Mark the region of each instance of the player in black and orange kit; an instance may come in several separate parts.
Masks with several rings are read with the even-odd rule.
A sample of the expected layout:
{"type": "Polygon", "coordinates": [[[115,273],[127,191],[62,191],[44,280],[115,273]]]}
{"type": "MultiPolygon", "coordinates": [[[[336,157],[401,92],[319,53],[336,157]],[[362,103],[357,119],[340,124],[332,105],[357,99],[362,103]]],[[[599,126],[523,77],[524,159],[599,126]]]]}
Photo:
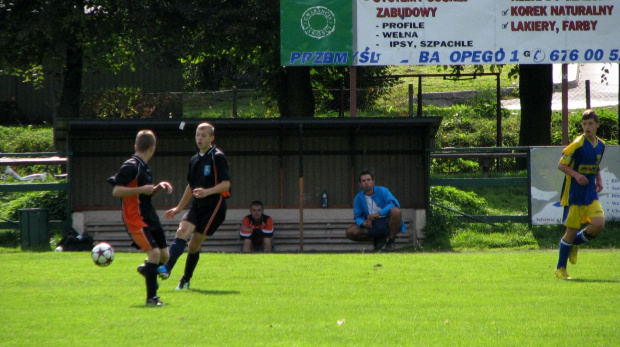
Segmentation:
{"type": "Polygon", "coordinates": [[[136,247],[141,250],[146,251],[148,257],[145,265],[141,265],[138,270],[145,278],[147,293],[146,305],[163,306],[157,295],[157,271],[159,264],[165,262],[168,258],[168,253],[165,235],[155,210],[151,202],[152,197],[162,190],[166,190],[171,195],[173,188],[169,182],[163,181],[157,185],[153,185],[152,174],[148,162],[154,154],[156,145],[156,138],[151,130],[143,130],[137,133],[134,147],[136,152],[131,158],[125,161],[118,172],[107,180],[113,185],[113,197],[122,197],[122,216],[128,232],[133,240],[136,247]]]}
{"type": "Polygon", "coordinates": [[[250,214],[244,217],[239,231],[241,240],[243,240],[243,251],[246,252],[258,251],[271,252],[273,248],[272,238],[274,233],[273,220],[271,217],[264,214],[264,207],[261,201],[253,201],[250,205],[250,214]]]}
{"type": "Polygon", "coordinates": [[[208,123],[200,123],[196,130],[195,138],[199,151],[190,160],[187,178],[188,184],[180,201],[177,206],[167,211],[164,215],[166,219],[171,219],[182,211],[187,204],[192,200],[191,208],[183,217],[177,230],[175,239],[170,246],[170,259],[158,269],[159,275],[164,279],[168,278],[176,262],[182,253],[190,237],[189,245],[184,274],[175,290],[189,289],[190,281],[199,259],[201,244],[208,236],[212,236],[225,219],[226,215],[226,198],[230,196],[230,176],[226,156],[213,145],[214,138],[214,127],[208,123]]]}

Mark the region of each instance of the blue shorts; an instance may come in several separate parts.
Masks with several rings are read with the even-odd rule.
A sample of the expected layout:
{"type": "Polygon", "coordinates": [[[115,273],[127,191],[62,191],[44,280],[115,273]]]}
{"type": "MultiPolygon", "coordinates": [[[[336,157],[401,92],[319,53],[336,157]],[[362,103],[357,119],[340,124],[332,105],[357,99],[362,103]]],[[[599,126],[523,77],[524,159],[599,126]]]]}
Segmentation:
{"type": "Polygon", "coordinates": [[[388,225],[389,219],[386,215],[386,217],[381,217],[374,220],[372,224],[371,228],[367,229],[368,231],[369,236],[373,237],[388,236],[389,234],[389,230],[388,225]]]}

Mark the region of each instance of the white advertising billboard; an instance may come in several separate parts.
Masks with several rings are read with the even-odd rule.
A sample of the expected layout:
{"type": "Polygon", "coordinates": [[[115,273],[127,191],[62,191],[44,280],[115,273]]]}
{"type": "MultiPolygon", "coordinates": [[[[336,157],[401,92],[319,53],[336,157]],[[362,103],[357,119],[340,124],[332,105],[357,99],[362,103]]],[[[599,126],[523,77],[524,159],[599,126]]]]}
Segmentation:
{"type": "MultiPolygon", "coordinates": [[[[564,147],[532,147],[530,151],[531,155],[531,188],[532,225],[539,225],[562,224],[563,208],[560,204],[560,197],[564,174],[556,168],[564,147]]],[[[603,182],[603,191],[598,194],[607,220],[612,219],[620,219],[620,160],[620,146],[607,146],[600,165],[600,169],[603,182]]]]}
{"type": "Polygon", "coordinates": [[[591,1],[587,0],[355,0],[353,65],[442,65],[495,64],[530,64],[620,62],[620,0],[591,1]]]}

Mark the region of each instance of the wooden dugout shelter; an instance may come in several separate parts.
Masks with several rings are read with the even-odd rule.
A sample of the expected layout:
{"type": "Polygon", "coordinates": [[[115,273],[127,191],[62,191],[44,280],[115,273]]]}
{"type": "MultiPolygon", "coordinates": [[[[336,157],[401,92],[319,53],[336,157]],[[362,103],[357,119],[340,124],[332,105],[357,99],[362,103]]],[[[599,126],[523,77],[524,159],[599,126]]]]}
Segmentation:
{"type": "Polygon", "coordinates": [[[119,211],[120,199],[113,198],[107,178],[117,172],[123,161],[133,154],[133,146],[137,130],[152,129],[158,138],[156,154],[149,163],[154,173],[154,181],[168,180],[176,187],[172,195],[160,194],[154,203],[158,209],[167,209],[177,204],[185,188],[188,160],[197,150],[194,139],[195,129],[200,122],[210,122],[215,128],[215,144],[226,154],[231,174],[232,195],[228,200],[229,218],[238,218],[239,213],[230,214],[231,210],[238,209],[246,215],[250,201],[261,200],[269,214],[283,216],[303,223],[303,211],[312,210],[325,218],[352,218],[352,199],[359,190],[357,178],[361,171],[367,169],[375,174],[376,184],[388,187],[399,200],[402,208],[418,211],[425,210],[426,176],[425,151],[431,144],[441,122],[441,117],[409,118],[237,119],[77,120],[70,120],[57,133],[57,139],[65,144],[68,152],[72,153],[71,167],[73,175],[72,211],[83,216],[76,219],[78,224],[94,220],[94,211],[119,211]],[[321,197],[324,191],[328,196],[328,209],[321,209],[321,197]]]}

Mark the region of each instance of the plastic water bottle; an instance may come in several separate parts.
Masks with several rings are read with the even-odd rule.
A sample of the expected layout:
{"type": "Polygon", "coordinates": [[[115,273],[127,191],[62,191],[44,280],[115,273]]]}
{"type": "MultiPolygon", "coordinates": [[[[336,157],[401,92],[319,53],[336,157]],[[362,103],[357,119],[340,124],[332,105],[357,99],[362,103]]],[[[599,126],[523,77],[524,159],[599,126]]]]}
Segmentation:
{"type": "Polygon", "coordinates": [[[328,206],[327,199],[327,195],[326,191],[323,191],[322,198],[321,207],[323,208],[327,208],[328,206]]]}

